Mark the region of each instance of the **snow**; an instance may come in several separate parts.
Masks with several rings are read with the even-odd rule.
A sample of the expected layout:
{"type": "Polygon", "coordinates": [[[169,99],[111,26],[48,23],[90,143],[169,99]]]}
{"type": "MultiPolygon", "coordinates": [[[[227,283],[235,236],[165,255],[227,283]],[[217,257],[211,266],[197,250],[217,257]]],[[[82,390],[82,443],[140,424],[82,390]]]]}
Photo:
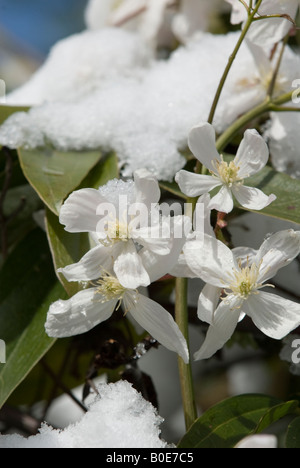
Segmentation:
{"type": "Polygon", "coordinates": [[[88,411],[79,422],[69,426],[63,430],[54,429],[46,424],[42,424],[38,435],[27,438],[17,435],[0,436],[0,448],[164,448],[168,447],[167,443],[160,439],[160,425],[163,421],[152,405],[148,402],[126,381],[120,381],[114,384],[102,384],[98,387],[99,395],[90,406],[88,411]]]}
{"type": "Polygon", "coordinates": [[[150,170],[161,180],[171,180],[176,172],[184,166],[185,160],[179,151],[186,148],[188,132],[196,123],[207,119],[214,94],[225,65],[237,39],[236,33],[223,36],[205,34],[198,40],[176,50],[167,61],[150,59],[138,36],[123,30],[109,28],[98,31],[87,31],[64,40],[57,44],[44,65],[27,84],[6,97],[9,104],[35,104],[29,113],[16,114],[9,118],[0,130],[0,143],[10,147],[37,148],[50,143],[61,151],[97,149],[112,150],[117,152],[124,176],[131,176],[134,170],[144,167],[150,170]]]}

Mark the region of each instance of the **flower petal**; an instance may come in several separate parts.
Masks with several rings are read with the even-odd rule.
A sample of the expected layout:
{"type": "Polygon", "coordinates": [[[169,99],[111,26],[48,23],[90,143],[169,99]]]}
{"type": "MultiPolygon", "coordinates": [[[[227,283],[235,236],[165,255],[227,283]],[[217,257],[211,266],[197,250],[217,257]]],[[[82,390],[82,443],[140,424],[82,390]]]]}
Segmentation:
{"type": "Polygon", "coordinates": [[[269,150],[267,145],[265,141],[259,133],[255,130],[247,130],[241,143],[234,161],[235,165],[240,168],[238,174],[241,178],[246,178],[252,175],[257,173],[266,166],[269,158],[269,150]]]}
{"type": "Polygon", "coordinates": [[[175,216],[172,220],[173,223],[171,237],[172,241],[169,254],[162,256],[154,252],[147,249],[142,249],[140,253],[143,264],[149,275],[151,282],[156,281],[169,273],[174,275],[173,269],[176,265],[185,243],[187,234],[191,228],[191,220],[185,216],[175,216]]]}
{"type": "Polygon", "coordinates": [[[122,250],[122,243],[117,243],[110,247],[106,247],[99,245],[93,248],[84,255],[79,262],[67,266],[63,268],[58,269],[58,273],[62,273],[69,282],[88,281],[99,278],[104,271],[112,272],[113,260],[116,259],[122,250]]]}
{"type": "Polygon", "coordinates": [[[226,301],[221,302],[214,315],[213,323],[209,328],[204,342],[199,351],[194,354],[194,359],[196,360],[207,359],[214,355],[217,351],[223,347],[225,343],[229,340],[234,332],[239,320],[241,312],[240,306],[242,300],[232,295],[227,297],[226,301]]]}
{"type": "Polygon", "coordinates": [[[192,128],[189,134],[188,140],[188,144],[191,151],[196,158],[209,170],[215,172],[216,169],[213,163],[215,161],[222,161],[218,152],[217,152],[215,143],[216,141],[216,135],[213,126],[207,123],[202,123],[192,128]]]}
{"type": "Polygon", "coordinates": [[[243,22],[247,19],[247,11],[244,5],[238,0],[226,0],[226,2],[232,5],[232,9],[231,18],[230,20],[233,25],[239,24],[243,22]]]}
{"type": "Polygon", "coordinates": [[[192,243],[186,243],[184,250],[187,263],[190,269],[194,272],[196,276],[202,279],[207,283],[220,288],[228,288],[232,281],[232,273],[233,269],[238,269],[238,265],[231,250],[223,243],[215,238],[204,234],[204,242],[196,241],[192,243]]]}
{"type": "Polygon", "coordinates": [[[279,340],[283,338],[300,325],[300,304],[291,301],[276,295],[260,291],[257,295],[251,295],[243,307],[246,314],[250,316],[256,326],[266,335],[274,339],[278,339],[279,340]]]}
{"type": "Polygon", "coordinates": [[[275,449],[278,447],[278,443],[277,438],[275,435],[267,434],[259,434],[255,435],[251,435],[244,438],[233,448],[246,449],[275,449]]]}
{"type": "Polygon", "coordinates": [[[198,304],[198,310],[197,314],[199,319],[211,325],[213,322],[214,314],[217,308],[219,299],[220,299],[222,289],[217,287],[206,284],[201,293],[199,297],[198,304]]]}
{"type": "Polygon", "coordinates": [[[100,218],[96,215],[98,205],[102,203],[107,203],[106,199],[102,197],[98,190],[94,189],[82,189],[72,193],[61,207],[59,219],[61,224],[65,225],[65,230],[69,232],[95,232],[97,224],[100,218]]]}
{"type": "Polygon", "coordinates": [[[176,174],[175,179],[181,190],[185,194],[190,197],[196,197],[204,194],[209,192],[222,184],[221,180],[208,175],[201,175],[190,172],[182,170],[176,174]]]}
{"type": "Polygon", "coordinates": [[[276,275],[279,269],[288,265],[300,254],[300,231],[295,231],[291,229],[278,232],[272,235],[263,242],[254,260],[257,265],[260,265],[260,274],[258,279],[259,283],[263,283],[276,275]]]}
{"type": "Polygon", "coordinates": [[[96,295],[96,288],[90,288],[79,292],[69,299],[67,300],[59,300],[52,304],[49,309],[45,326],[46,331],[49,336],[58,338],[67,337],[78,335],[86,332],[93,328],[100,323],[108,319],[112,314],[117,302],[116,300],[102,303],[100,295],[96,295]]]}
{"type": "Polygon", "coordinates": [[[134,298],[125,295],[123,299],[125,308],[130,312],[133,317],[151,336],[168,349],[177,353],[181,356],[185,363],[188,363],[189,359],[189,355],[186,341],[170,313],[165,310],[162,306],[143,295],[140,294],[134,298]]]}
{"type": "Polygon", "coordinates": [[[224,185],[223,185],[218,194],[213,197],[210,204],[211,209],[215,209],[218,211],[226,213],[230,213],[233,209],[234,204],[233,203],[233,199],[232,195],[231,190],[228,186],[224,185]]]}
{"type": "Polygon", "coordinates": [[[235,185],[232,187],[232,191],[238,202],[245,208],[250,210],[254,210],[258,211],[263,209],[272,203],[277,197],[273,194],[269,196],[265,195],[262,191],[258,189],[253,187],[249,187],[241,185],[235,185]]]}
{"type": "Polygon", "coordinates": [[[161,193],[158,182],[154,175],[146,169],[139,169],[134,172],[134,177],[136,197],[136,203],[141,203],[147,206],[147,208],[151,208],[151,204],[156,204],[159,202],[161,193]]]}
{"type": "Polygon", "coordinates": [[[130,289],[135,289],[141,286],[148,286],[150,283],[150,279],[148,274],[143,265],[142,260],[140,256],[137,252],[135,246],[133,242],[125,242],[122,251],[114,263],[114,271],[119,281],[123,287],[130,289]]]}

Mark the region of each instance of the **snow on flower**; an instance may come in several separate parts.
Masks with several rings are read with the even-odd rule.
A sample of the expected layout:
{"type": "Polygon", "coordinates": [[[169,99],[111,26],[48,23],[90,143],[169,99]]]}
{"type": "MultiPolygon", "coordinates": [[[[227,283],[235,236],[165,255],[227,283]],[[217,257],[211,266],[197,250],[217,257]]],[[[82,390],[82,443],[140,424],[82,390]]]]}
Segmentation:
{"type": "MultiPolygon", "coordinates": [[[[66,267],[60,270],[69,281],[80,280],[92,280],[98,278],[100,266],[106,268],[114,258],[113,270],[123,287],[134,289],[140,286],[148,286],[151,281],[143,262],[142,254],[147,250],[157,255],[158,262],[166,263],[165,256],[170,253],[173,246],[178,242],[183,246],[184,240],[190,229],[188,218],[180,216],[174,218],[168,217],[161,217],[157,206],[160,196],[160,191],[157,180],[146,170],[135,171],[134,181],[115,180],[98,189],[82,189],[71,194],[62,207],[60,213],[60,221],[68,232],[90,232],[97,245],[84,256],[79,263],[66,267]],[[177,227],[182,227],[179,232],[177,227]]],[[[174,264],[178,258],[174,257],[174,264]]]]}
{"type": "Polygon", "coordinates": [[[210,171],[211,175],[202,175],[193,173],[183,170],[178,173],[175,178],[182,192],[191,197],[195,197],[209,192],[218,187],[221,187],[217,195],[212,198],[210,204],[211,209],[215,209],[221,212],[230,213],[233,208],[233,195],[243,207],[247,209],[260,210],[267,206],[276,199],[275,195],[266,196],[262,191],[256,188],[248,187],[244,185],[244,179],[247,178],[263,169],[267,163],[269,158],[269,152],[266,143],[256,130],[247,130],[241,143],[236,156],[233,161],[229,162],[224,161],[223,157],[217,153],[215,146],[215,133],[214,128],[209,124],[205,123],[194,127],[190,133],[189,138],[189,146],[192,152],[199,161],[210,171]]]}
{"type": "Polygon", "coordinates": [[[55,429],[43,423],[37,435],[26,438],[16,434],[6,435],[0,435],[0,448],[168,448],[167,443],[160,438],[160,426],[163,420],[152,405],[148,402],[126,381],[120,381],[114,384],[103,384],[97,387],[99,394],[90,405],[88,411],[81,420],[63,430],[55,429]]]}
{"type": "MultiPolygon", "coordinates": [[[[72,281],[85,282],[90,278],[87,288],[80,291],[68,300],[58,300],[51,305],[48,312],[45,328],[48,335],[59,338],[83,334],[109,318],[117,310],[122,306],[125,314],[129,313],[150,335],[169,350],[177,352],[187,363],[189,359],[189,355],[186,341],[172,317],[162,306],[140,293],[135,289],[130,289],[122,286],[112,270],[102,269],[98,265],[98,278],[95,280],[94,264],[90,267],[86,263],[84,278],[82,278],[81,271],[73,271],[72,281]]],[[[157,254],[150,252],[145,252],[141,254],[144,264],[152,282],[167,274],[173,258],[178,258],[183,245],[179,241],[173,248],[163,264],[157,263],[157,254]]]]}
{"type": "MultiPolygon", "coordinates": [[[[28,104],[34,107],[27,113],[15,113],[0,127],[0,143],[11,148],[41,148],[50,143],[57,149],[63,151],[75,150],[79,151],[99,148],[103,151],[116,151],[123,176],[131,176],[134,170],[145,167],[150,170],[161,180],[172,180],[176,172],[182,168],[186,162],[180,151],[186,149],[188,132],[194,123],[206,119],[219,81],[227,61],[226,57],[231,53],[237,38],[237,33],[220,36],[205,34],[198,40],[174,51],[168,60],[149,60],[149,53],[135,34],[115,28],[96,31],[87,31],[60,41],[54,48],[43,66],[24,86],[7,95],[7,104],[12,105],[28,104]]],[[[217,119],[221,127],[223,119],[221,114],[217,119]]]]}
{"type": "MultiPolygon", "coordinates": [[[[263,47],[266,46],[271,46],[278,42],[285,37],[293,26],[292,20],[295,19],[299,6],[299,0],[264,0],[258,10],[257,19],[260,16],[281,15],[281,17],[261,19],[257,20],[252,24],[248,33],[247,38],[254,43],[263,47]]],[[[249,9],[249,1],[247,0],[243,3],[239,0],[225,0],[232,5],[232,13],[231,20],[232,24],[238,24],[243,22],[247,19],[248,13],[245,4],[249,9]]]]}
{"type": "Polygon", "coordinates": [[[204,249],[202,243],[187,244],[185,248],[185,254],[188,265],[194,273],[208,284],[199,297],[198,317],[210,324],[205,341],[200,349],[195,355],[196,360],[209,358],[230,339],[239,321],[248,315],[257,327],[267,336],[279,340],[285,337],[300,324],[300,305],[271,293],[261,290],[270,285],[265,283],[276,275],[279,270],[290,263],[300,252],[300,231],[286,230],[272,235],[265,240],[257,252],[249,250],[238,252],[234,252],[215,238],[205,235],[204,249]],[[226,297],[222,297],[219,306],[218,302],[222,290],[226,297]]]}

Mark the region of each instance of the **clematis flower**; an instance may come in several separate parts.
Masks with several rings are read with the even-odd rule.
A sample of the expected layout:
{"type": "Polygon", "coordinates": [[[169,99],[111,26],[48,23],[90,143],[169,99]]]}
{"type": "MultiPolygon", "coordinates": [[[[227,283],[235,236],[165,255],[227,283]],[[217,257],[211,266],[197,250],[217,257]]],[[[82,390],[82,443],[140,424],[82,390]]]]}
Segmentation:
{"type": "MultiPolygon", "coordinates": [[[[172,232],[172,222],[176,225],[182,223],[183,228],[182,235],[184,240],[185,232],[188,232],[187,220],[180,216],[173,220],[169,217],[160,218],[157,206],[160,196],[160,191],[157,180],[147,171],[142,169],[135,172],[134,181],[115,180],[98,189],[83,189],[72,193],[61,208],[60,215],[60,221],[68,232],[90,232],[96,244],[77,264],[71,265],[60,270],[70,282],[80,272],[82,280],[89,280],[97,278],[100,264],[105,267],[110,263],[111,257],[115,259],[113,269],[122,286],[134,289],[140,286],[148,286],[150,282],[150,277],[143,263],[141,254],[145,249],[157,254],[161,262],[165,261],[164,256],[170,253],[174,240],[172,232]],[[94,273],[91,277],[91,269],[94,273]]],[[[174,257],[174,263],[178,260],[174,257]]]]}
{"type": "MultiPolygon", "coordinates": [[[[285,16],[288,16],[294,20],[298,10],[299,4],[299,0],[263,0],[257,14],[261,16],[274,15],[282,15],[282,17],[261,19],[253,23],[250,28],[247,35],[247,39],[254,43],[263,47],[267,46],[272,46],[284,38],[292,27],[292,22],[285,16]]],[[[244,22],[247,18],[248,14],[245,7],[240,0],[225,0],[232,5],[232,13],[231,20],[232,24],[238,24],[244,22]]],[[[248,6],[250,2],[246,0],[244,3],[248,6]]]]}
{"type": "MultiPolygon", "coordinates": [[[[122,307],[125,314],[129,313],[144,329],[169,350],[177,352],[187,363],[189,359],[187,344],[176,323],[168,312],[160,305],[142,294],[135,289],[126,288],[120,283],[111,266],[105,269],[98,265],[98,276],[95,280],[94,265],[86,262],[84,276],[82,276],[82,269],[73,270],[72,280],[82,282],[89,278],[93,280],[88,283],[88,288],[80,291],[68,300],[59,300],[52,304],[49,309],[45,326],[46,331],[49,336],[60,338],[72,336],[84,333],[111,317],[114,311],[122,307]]],[[[142,253],[144,263],[152,283],[166,274],[174,261],[179,255],[183,245],[182,239],[176,239],[169,255],[166,255],[163,263],[158,262],[157,253],[146,251],[142,253]]]]}
{"type": "Polygon", "coordinates": [[[250,250],[233,252],[221,242],[212,237],[205,235],[204,244],[185,245],[185,254],[187,262],[192,271],[209,285],[205,288],[200,296],[198,306],[198,317],[210,324],[205,341],[200,349],[195,355],[196,360],[209,358],[230,339],[238,323],[247,315],[251,318],[255,325],[267,336],[279,340],[287,335],[300,324],[300,305],[271,293],[261,290],[270,285],[265,283],[274,277],[281,268],[289,264],[300,252],[300,231],[286,230],[272,235],[265,240],[257,252],[250,250]],[[218,306],[221,290],[225,293],[218,306]]]}
{"type": "Polygon", "coordinates": [[[251,435],[244,438],[233,448],[246,449],[274,449],[278,448],[278,441],[276,436],[269,434],[257,434],[255,435],[251,435]]]}
{"type": "Polygon", "coordinates": [[[107,26],[124,27],[130,30],[137,31],[145,42],[154,47],[157,45],[158,37],[160,31],[165,21],[165,15],[167,8],[173,4],[173,0],[89,0],[85,13],[85,21],[88,29],[96,30],[107,26]]]}
{"type": "Polygon", "coordinates": [[[244,186],[244,179],[259,172],[268,163],[269,153],[268,148],[265,142],[256,130],[247,130],[238,150],[237,154],[233,161],[227,163],[217,151],[215,147],[215,132],[213,127],[208,122],[194,127],[190,133],[188,142],[191,150],[197,159],[210,171],[211,175],[201,175],[182,170],[178,172],[175,178],[182,192],[191,197],[195,197],[209,192],[218,187],[221,187],[217,195],[212,198],[210,204],[210,208],[227,213],[231,212],[233,208],[233,195],[244,208],[252,210],[262,210],[276,199],[275,195],[266,196],[260,189],[244,186]]]}

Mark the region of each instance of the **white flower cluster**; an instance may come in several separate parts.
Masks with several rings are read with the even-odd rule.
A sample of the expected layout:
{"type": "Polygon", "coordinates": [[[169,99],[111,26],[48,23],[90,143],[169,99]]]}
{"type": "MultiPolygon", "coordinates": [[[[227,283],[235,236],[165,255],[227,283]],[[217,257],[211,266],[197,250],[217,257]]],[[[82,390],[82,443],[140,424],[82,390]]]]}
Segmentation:
{"type": "Polygon", "coordinates": [[[60,221],[68,232],[90,232],[96,245],[77,263],[60,270],[68,281],[84,282],[88,286],[67,301],[59,300],[50,307],[45,330],[50,336],[61,337],[83,333],[107,319],[122,305],[125,313],[130,313],[140,325],[167,348],[176,352],[187,362],[189,358],[187,344],[177,325],[169,313],[158,304],[138,292],[137,287],[148,285],[169,273],[179,276],[198,277],[207,283],[199,297],[198,318],[210,325],[205,342],[195,356],[195,360],[209,358],[230,339],[239,321],[248,315],[263,333],[274,339],[282,339],[300,324],[300,304],[260,290],[270,285],[266,283],[283,267],[289,264],[300,252],[300,231],[287,230],[275,234],[265,240],[258,251],[240,248],[231,251],[226,245],[216,239],[207,223],[212,209],[227,213],[233,209],[233,195],[246,208],[261,210],[274,200],[274,196],[268,197],[258,189],[245,186],[244,179],[261,170],[267,162],[269,156],[267,147],[261,136],[254,130],[247,131],[233,162],[225,162],[215,149],[213,127],[208,124],[201,124],[191,130],[189,138],[190,148],[198,159],[209,169],[212,175],[200,175],[180,170],[176,178],[182,191],[190,197],[198,197],[204,209],[202,239],[193,234],[189,219],[184,216],[160,217],[158,204],[160,193],[158,183],[147,170],[136,171],[133,182],[113,181],[98,190],[92,189],[82,189],[70,195],[61,209],[60,221]],[[217,187],[221,187],[218,194],[210,200],[208,192],[217,187]],[[143,205],[148,216],[139,217],[143,205]],[[126,205],[119,203],[126,194],[126,205]],[[136,204],[139,208],[139,216],[133,209],[136,204]]]}

